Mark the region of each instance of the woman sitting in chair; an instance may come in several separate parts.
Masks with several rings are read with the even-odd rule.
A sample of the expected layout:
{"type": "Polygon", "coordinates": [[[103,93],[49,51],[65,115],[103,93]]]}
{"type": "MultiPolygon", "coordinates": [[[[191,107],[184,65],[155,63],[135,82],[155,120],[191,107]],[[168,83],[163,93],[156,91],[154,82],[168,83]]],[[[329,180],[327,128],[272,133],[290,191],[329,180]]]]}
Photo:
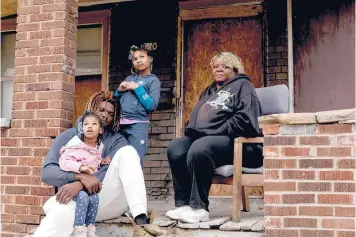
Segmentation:
{"type": "MultiPolygon", "coordinates": [[[[256,137],[262,134],[258,124],[258,118],[261,114],[261,107],[254,88],[249,78],[244,74],[244,68],[240,58],[230,52],[222,52],[213,57],[210,64],[212,68],[214,82],[203,91],[191,114],[189,122],[185,130],[185,136],[172,140],[168,146],[167,154],[173,178],[175,204],[177,208],[166,213],[167,217],[189,223],[195,223],[209,220],[209,202],[208,197],[214,174],[215,168],[233,163],[233,143],[235,137],[256,137]]],[[[262,165],[262,156],[260,151],[260,161],[255,158],[247,159],[244,155],[243,166],[248,167],[258,167],[262,165]]]]}

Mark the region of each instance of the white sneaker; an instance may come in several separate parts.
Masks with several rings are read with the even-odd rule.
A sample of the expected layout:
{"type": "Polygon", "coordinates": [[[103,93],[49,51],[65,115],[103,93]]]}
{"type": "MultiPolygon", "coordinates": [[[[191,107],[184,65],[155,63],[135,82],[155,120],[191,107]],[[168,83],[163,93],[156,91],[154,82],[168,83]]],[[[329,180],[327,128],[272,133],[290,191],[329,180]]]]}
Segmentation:
{"type": "Polygon", "coordinates": [[[166,216],[171,219],[178,220],[181,216],[184,213],[192,210],[190,206],[186,205],[184,206],[183,206],[176,208],[177,209],[167,211],[166,216]]]}
{"type": "Polygon", "coordinates": [[[179,219],[182,222],[194,224],[195,223],[207,221],[209,220],[209,212],[208,212],[204,209],[192,209],[189,211],[187,211],[183,213],[179,219]]]}

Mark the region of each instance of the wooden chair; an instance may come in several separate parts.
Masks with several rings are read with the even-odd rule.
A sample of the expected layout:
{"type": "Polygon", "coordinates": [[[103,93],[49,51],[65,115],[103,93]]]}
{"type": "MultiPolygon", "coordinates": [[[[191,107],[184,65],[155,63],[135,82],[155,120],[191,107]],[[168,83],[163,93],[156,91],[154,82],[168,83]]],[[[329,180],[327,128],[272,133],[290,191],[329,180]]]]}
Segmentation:
{"type": "MultiPolygon", "coordinates": [[[[237,222],[241,221],[241,204],[242,202],[243,211],[250,212],[249,195],[246,189],[250,186],[258,186],[263,187],[264,178],[263,171],[263,167],[256,169],[247,169],[242,167],[243,151],[243,145],[250,143],[263,143],[263,137],[249,138],[239,137],[234,140],[234,152],[233,171],[233,175],[229,177],[215,176],[213,180],[213,184],[225,184],[232,185],[232,199],[233,204],[232,217],[232,221],[237,222]]],[[[285,113],[289,112],[289,99],[288,88],[284,85],[275,86],[255,89],[261,104],[263,115],[285,113]]]]}

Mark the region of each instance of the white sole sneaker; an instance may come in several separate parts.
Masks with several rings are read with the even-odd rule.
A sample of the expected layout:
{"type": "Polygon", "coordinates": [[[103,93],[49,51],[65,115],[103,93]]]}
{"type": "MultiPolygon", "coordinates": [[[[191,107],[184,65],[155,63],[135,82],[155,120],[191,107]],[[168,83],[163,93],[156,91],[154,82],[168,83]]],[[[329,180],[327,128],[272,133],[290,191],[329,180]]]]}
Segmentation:
{"type": "Polygon", "coordinates": [[[209,217],[205,217],[200,219],[199,220],[186,218],[179,218],[179,221],[184,222],[182,223],[196,224],[196,223],[209,221],[209,217]]]}
{"type": "Polygon", "coordinates": [[[193,210],[192,208],[192,210],[183,214],[179,219],[179,221],[186,223],[194,224],[200,222],[204,222],[209,220],[209,212],[208,212],[205,210],[200,209],[198,210],[193,210]]]}
{"type": "Polygon", "coordinates": [[[174,220],[179,220],[179,219],[184,212],[191,211],[192,209],[188,206],[181,206],[183,207],[175,208],[177,209],[167,211],[166,216],[167,217],[174,220]]]}

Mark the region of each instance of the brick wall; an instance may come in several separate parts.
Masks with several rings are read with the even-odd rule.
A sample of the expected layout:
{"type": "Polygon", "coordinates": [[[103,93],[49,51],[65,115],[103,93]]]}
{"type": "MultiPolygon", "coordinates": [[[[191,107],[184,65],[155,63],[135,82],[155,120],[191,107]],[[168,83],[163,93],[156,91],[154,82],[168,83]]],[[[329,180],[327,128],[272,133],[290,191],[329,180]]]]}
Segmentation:
{"type": "Polygon", "coordinates": [[[318,236],[329,237],[348,237],[355,236],[355,167],[355,124],[336,124],[285,125],[264,125],[265,143],[264,149],[265,187],[265,237],[314,237],[318,236]]]}
{"type": "Polygon", "coordinates": [[[284,84],[288,85],[288,57],[287,34],[286,1],[273,0],[266,3],[267,13],[267,30],[266,28],[267,35],[266,56],[266,72],[267,86],[271,86],[280,84],[284,84]]]}
{"type": "Polygon", "coordinates": [[[147,194],[149,197],[149,199],[166,199],[168,196],[173,194],[173,188],[171,175],[166,153],[166,149],[169,141],[175,137],[175,110],[165,110],[163,111],[157,111],[150,115],[151,124],[149,134],[149,138],[148,150],[147,154],[145,158],[144,166],[144,170],[146,185],[147,194]]]}
{"type": "Polygon", "coordinates": [[[55,3],[51,0],[37,0],[31,1],[19,0],[17,23],[15,66],[12,121],[11,129],[1,129],[1,201],[2,205],[1,214],[2,228],[1,237],[22,236],[40,222],[42,211],[42,206],[49,196],[54,195],[54,188],[42,184],[40,180],[40,172],[43,160],[48,151],[54,137],[69,126],[73,117],[75,56],[76,42],[76,18],[78,5],[75,0],[60,0],[55,3]]]}

